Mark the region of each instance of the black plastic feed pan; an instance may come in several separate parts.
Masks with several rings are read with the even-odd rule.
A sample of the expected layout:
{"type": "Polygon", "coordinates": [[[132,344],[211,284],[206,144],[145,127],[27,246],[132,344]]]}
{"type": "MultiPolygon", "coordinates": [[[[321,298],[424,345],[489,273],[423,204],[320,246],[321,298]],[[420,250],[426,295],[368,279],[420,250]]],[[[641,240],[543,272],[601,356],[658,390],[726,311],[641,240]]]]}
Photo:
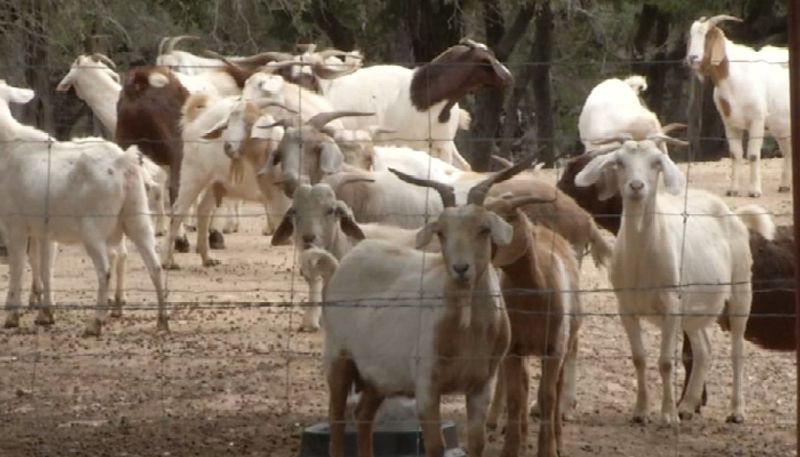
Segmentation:
{"type": "MultiPolygon", "coordinates": [[[[405,421],[401,422],[376,424],[373,433],[374,453],[375,457],[401,457],[424,456],[424,444],[420,427],[417,421],[405,421]]],[[[328,422],[313,425],[305,429],[302,434],[301,447],[299,457],[327,457],[330,436],[328,422]]],[[[442,430],[447,457],[459,457],[467,455],[458,446],[458,442],[456,426],[453,422],[442,422],[442,430]]],[[[345,457],[357,457],[357,450],[356,431],[353,425],[347,424],[345,440],[345,457]]]]}

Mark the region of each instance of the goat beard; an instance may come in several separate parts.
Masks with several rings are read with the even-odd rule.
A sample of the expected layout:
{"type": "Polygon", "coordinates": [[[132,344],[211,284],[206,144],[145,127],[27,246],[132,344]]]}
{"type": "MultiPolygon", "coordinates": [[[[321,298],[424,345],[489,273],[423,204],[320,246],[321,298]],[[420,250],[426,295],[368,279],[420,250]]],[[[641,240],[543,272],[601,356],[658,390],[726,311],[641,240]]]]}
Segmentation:
{"type": "Polygon", "coordinates": [[[467,328],[471,326],[473,287],[471,284],[467,287],[459,287],[452,291],[452,303],[456,308],[459,318],[459,328],[467,328]]]}

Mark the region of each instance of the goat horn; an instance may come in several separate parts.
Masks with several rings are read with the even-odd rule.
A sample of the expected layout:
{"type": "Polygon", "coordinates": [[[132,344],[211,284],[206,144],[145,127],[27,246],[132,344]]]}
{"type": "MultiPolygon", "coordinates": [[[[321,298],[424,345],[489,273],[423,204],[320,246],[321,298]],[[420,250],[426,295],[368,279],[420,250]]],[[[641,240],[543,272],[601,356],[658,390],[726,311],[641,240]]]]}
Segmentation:
{"type": "Polygon", "coordinates": [[[503,167],[509,167],[513,165],[513,162],[505,158],[495,154],[492,154],[491,157],[494,161],[503,167]]]}
{"type": "Polygon", "coordinates": [[[226,57],[222,55],[215,51],[206,49],[207,50],[204,50],[202,54],[208,57],[220,60],[221,61],[228,65],[233,66],[237,66],[226,57]]]}
{"type": "Polygon", "coordinates": [[[318,52],[317,54],[324,59],[330,57],[350,57],[354,59],[363,60],[363,56],[361,55],[359,51],[343,51],[335,49],[329,49],[318,52]]]}
{"type": "Polygon", "coordinates": [[[517,197],[510,199],[509,203],[512,210],[513,210],[525,205],[532,204],[551,203],[555,201],[556,197],[549,199],[545,199],[537,197],[529,196],[525,196],[523,197],[517,197]]]}
{"type": "Polygon", "coordinates": [[[388,170],[394,174],[400,179],[411,184],[424,187],[429,187],[436,190],[439,194],[442,200],[443,206],[446,208],[456,206],[456,201],[454,189],[452,186],[433,180],[423,179],[411,176],[390,167],[388,170]]]}
{"type": "Polygon", "coordinates": [[[235,62],[241,64],[265,64],[271,62],[277,62],[291,60],[295,57],[291,54],[282,52],[268,51],[241,58],[235,59],[235,62]]]}
{"type": "Polygon", "coordinates": [[[615,142],[614,144],[603,146],[605,147],[594,149],[588,150],[585,154],[593,158],[602,155],[618,150],[621,146],[621,142],[615,142]]]}
{"type": "Polygon", "coordinates": [[[252,102],[260,108],[263,109],[273,106],[278,107],[292,114],[298,114],[298,111],[291,108],[280,102],[273,100],[258,99],[252,102]]]}
{"type": "Polygon", "coordinates": [[[322,131],[323,127],[330,122],[341,117],[352,116],[372,116],[376,113],[370,112],[346,111],[333,111],[329,112],[325,112],[319,113],[310,118],[305,124],[311,126],[317,130],[322,131]]]}
{"type": "Polygon", "coordinates": [[[180,35],[170,39],[167,42],[165,47],[164,52],[169,53],[173,51],[175,46],[181,41],[185,39],[196,40],[200,40],[200,37],[193,35],[180,35]]]}
{"type": "Polygon", "coordinates": [[[706,22],[711,26],[715,26],[719,23],[723,21],[728,21],[743,22],[743,20],[737,17],[729,15],[721,14],[723,15],[717,15],[709,18],[706,22]]]}
{"type": "Polygon", "coordinates": [[[666,143],[681,146],[688,146],[689,142],[672,137],[667,135],[661,134],[655,134],[647,137],[647,139],[655,142],[658,144],[666,142],[666,143]]]}
{"type": "Polygon", "coordinates": [[[165,43],[171,38],[169,36],[165,36],[159,41],[158,50],[158,54],[159,56],[164,54],[164,47],[165,43]]]}
{"type": "Polygon", "coordinates": [[[490,189],[495,184],[507,180],[531,166],[534,162],[535,156],[531,154],[517,163],[491,175],[487,178],[470,189],[467,196],[467,204],[482,205],[490,189]]]}
{"type": "Polygon", "coordinates": [[[289,60],[285,61],[276,61],[270,62],[265,65],[261,67],[261,72],[272,73],[283,68],[292,66],[297,65],[311,65],[311,62],[306,62],[299,60],[289,60]]]}
{"type": "Polygon", "coordinates": [[[679,123],[671,123],[662,127],[662,133],[666,135],[667,134],[673,131],[678,130],[684,129],[688,128],[687,124],[679,123]]]}
{"type": "Polygon", "coordinates": [[[265,125],[261,125],[257,126],[258,128],[263,129],[268,129],[280,126],[280,127],[284,127],[284,128],[292,126],[292,122],[288,119],[283,118],[271,124],[265,125]]]}
{"type": "Polygon", "coordinates": [[[324,63],[321,58],[320,60],[314,63],[312,67],[313,72],[319,77],[323,79],[333,79],[350,74],[358,70],[361,66],[361,61],[356,61],[355,63],[349,64],[343,62],[338,64],[331,65],[324,63]]]}
{"type": "Polygon", "coordinates": [[[359,182],[367,182],[374,183],[375,179],[373,178],[359,177],[349,177],[351,178],[346,178],[339,182],[337,186],[337,189],[342,186],[346,185],[347,184],[359,182]]]}
{"type": "Polygon", "coordinates": [[[93,53],[91,56],[96,62],[100,62],[104,63],[110,67],[112,69],[116,69],[116,65],[115,64],[110,58],[105,55],[101,53],[93,53]]]}

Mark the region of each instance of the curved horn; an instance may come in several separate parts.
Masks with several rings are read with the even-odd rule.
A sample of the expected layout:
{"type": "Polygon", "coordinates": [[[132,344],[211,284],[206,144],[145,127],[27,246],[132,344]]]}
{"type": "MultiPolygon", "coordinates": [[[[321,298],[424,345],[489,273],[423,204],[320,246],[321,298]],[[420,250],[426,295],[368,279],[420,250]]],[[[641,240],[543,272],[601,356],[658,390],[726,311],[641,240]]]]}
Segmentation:
{"type": "Polygon", "coordinates": [[[503,167],[509,167],[513,165],[513,162],[503,157],[493,154],[492,153],[491,157],[494,161],[503,167]]]}
{"type": "Polygon", "coordinates": [[[365,182],[374,183],[375,179],[373,178],[361,177],[349,177],[340,181],[337,186],[337,189],[342,186],[352,183],[361,182],[365,182]]]}
{"type": "Polygon", "coordinates": [[[647,139],[653,141],[658,144],[662,143],[666,143],[675,145],[680,146],[688,146],[689,142],[672,137],[667,135],[661,134],[655,134],[647,137],[647,139]]]}
{"type": "Polygon", "coordinates": [[[159,41],[158,50],[158,54],[159,56],[164,54],[164,47],[165,43],[171,38],[169,36],[165,36],[159,41]]]}
{"type": "Polygon", "coordinates": [[[285,127],[283,128],[291,127],[293,124],[291,120],[283,118],[271,124],[265,125],[261,125],[257,126],[257,128],[264,129],[268,129],[276,127],[285,127]]]}
{"type": "Polygon", "coordinates": [[[491,187],[495,184],[509,179],[515,175],[530,167],[534,161],[535,155],[530,155],[517,163],[491,175],[487,178],[470,189],[467,196],[467,204],[482,205],[491,187]]]}
{"type": "Polygon", "coordinates": [[[360,60],[353,64],[342,63],[330,65],[325,63],[321,58],[319,61],[313,63],[312,70],[317,76],[323,79],[333,79],[350,74],[358,70],[361,66],[360,60]]]}
{"type": "Polygon", "coordinates": [[[687,124],[679,123],[671,123],[664,126],[662,128],[662,133],[666,135],[667,134],[673,131],[678,130],[684,129],[688,128],[687,124]]]}
{"type": "Polygon", "coordinates": [[[276,71],[286,67],[297,65],[311,65],[311,62],[306,62],[299,60],[289,60],[285,61],[274,61],[266,64],[260,68],[262,72],[271,73],[275,73],[276,71]]]}
{"type": "Polygon", "coordinates": [[[717,15],[709,18],[706,22],[711,26],[715,26],[719,23],[724,21],[728,21],[743,22],[743,20],[737,17],[729,15],[721,14],[723,15],[717,15]]]}
{"type": "Polygon", "coordinates": [[[201,53],[204,55],[211,58],[219,60],[230,66],[238,66],[232,62],[226,57],[213,50],[206,49],[201,53]]]}
{"type": "Polygon", "coordinates": [[[429,187],[435,189],[440,195],[444,207],[456,207],[456,201],[454,188],[451,186],[438,181],[418,178],[408,175],[390,167],[388,170],[394,174],[400,179],[411,184],[424,187],[429,187]]]}
{"type": "Polygon", "coordinates": [[[295,57],[291,54],[283,52],[268,51],[241,58],[233,59],[233,61],[239,64],[252,64],[263,65],[272,62],[277,62],[291,60],[295,57]]]}
{"type": "Polygon", "coordinates": [[[195,40],[200,40],[200,37],[193,35],[179,35],[168,40],[164,49],[164,52],[169,53],[173,51],[175,46],[181,41],[186,39],[195,40]]]}
{"type": "Polygon", "coordinates": [[[306,125],[313,126],[316,130],[321,131],[325,125],[332,121],[341,117],[350,116],[371,116],[375,114],[371,112],[345,111],[333,111],[329,112],[324,112],[316,114],[306,122],[306,125]]]}
{"type": "Polygon", "coordinates": [[[98,61],[104,63],[110,67],[112,69],[116,69],[116,65],[115,64],[110,58],[105,55],[101,53],[94,53],[90,56],[96,61],[98,61]]]}
{"type": "Polygon", "coordinates": [[[298,111],[293,109],[280,102],[274,100],[258,99],[251,102],[260,108],[263,109],[274,106],[282,109],[292,114],[298,114],[298,111]]]}
{"type": "Polygon", "coordinates": [[[530,204],[551,203],[555,201],[556,197],[549,199],[543,199],[538,197],[528,196],[522,197],[515,197],[510,199],[509,203],[512,210],[530,204]]]}
{"type": "Polygon", "coordinates": [[[343,51],[335,49],[328,49],[316,53],[323,59],[330,57],[349,57],[354,59],[363,60],[363,57],[359,51],[343,51]]]}

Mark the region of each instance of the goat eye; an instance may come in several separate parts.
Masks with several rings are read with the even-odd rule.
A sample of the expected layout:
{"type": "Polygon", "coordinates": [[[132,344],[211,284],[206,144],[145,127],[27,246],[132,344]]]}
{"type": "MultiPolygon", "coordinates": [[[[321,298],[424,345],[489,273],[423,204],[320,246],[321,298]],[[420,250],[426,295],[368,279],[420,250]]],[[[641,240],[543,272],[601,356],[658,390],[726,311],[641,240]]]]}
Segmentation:
{"type": "Polygon", "coordinates": [[[335,211],[335,208],[330,208],[326,211],[326,215],[334,215],[335,211]]]}
{"type": "Polygon", "coordinates": [[[489,235],[490,231],[491,231],[489,227],[482,227],[478,234],[481,236],[485,236],[489,235]]]}

